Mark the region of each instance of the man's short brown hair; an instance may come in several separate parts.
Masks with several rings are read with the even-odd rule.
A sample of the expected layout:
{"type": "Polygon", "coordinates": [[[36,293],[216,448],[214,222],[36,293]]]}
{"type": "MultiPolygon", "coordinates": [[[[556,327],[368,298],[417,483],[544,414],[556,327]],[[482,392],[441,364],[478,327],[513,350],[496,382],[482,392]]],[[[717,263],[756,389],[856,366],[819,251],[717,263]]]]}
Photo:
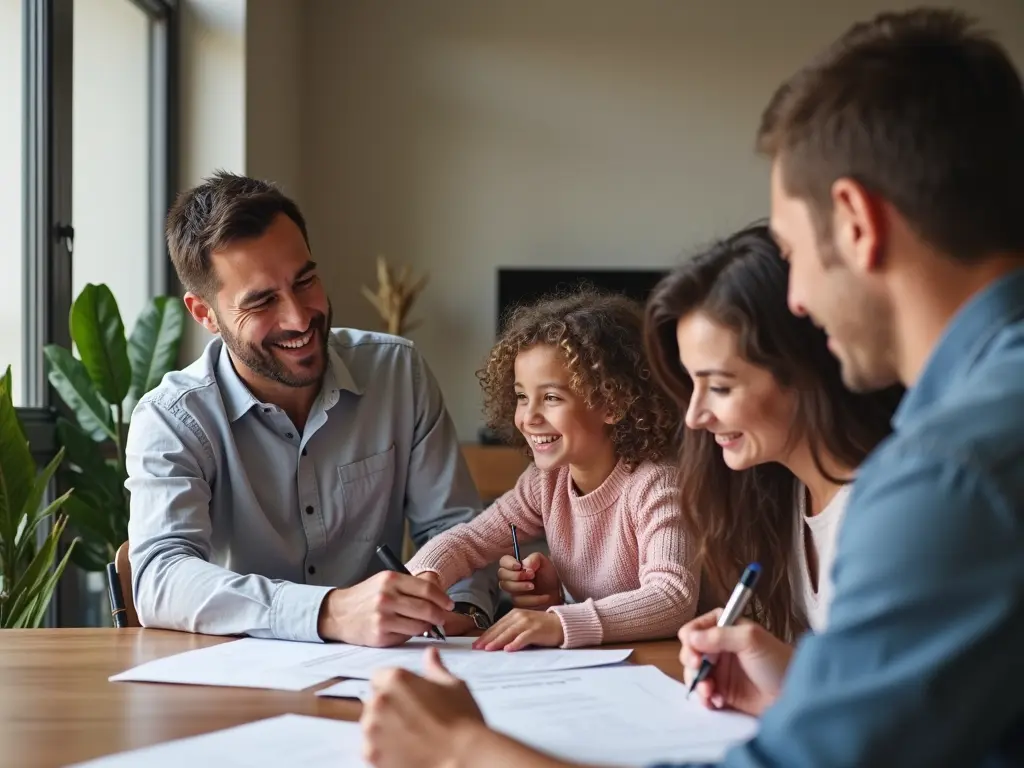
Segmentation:
{"type": "Polygon", "coordinates": [[[757,138],[758,149],[779,162],[785,191],[808,202],[821,237],[829,236],[832,210],[831,186],[839,178],[851,178],[892,204],[924,240],[953,258],[969,262],[997,252],[1024,252],[1024,197],[1019,190],[1024,178],[1024,86],[1007,53],[969,17],[953,10],[922,9],[901,13],[884,13],[867,22],[856,24],[817,58],[778,88],[763,114],[757,138]]]}
{"type": "Polygon", "coordinates": [[[180,282],[185,289],[209,301],[219,288],[212,265],[211,254],[226,247],[234,241],[262,235],[280,213],[284,213],[298,226],[308,247],[309,243],[305,221],[296,203],[284,194],[272,183],[222,171],[218,171],[199,185],[180,194],[169,211],[166,223],[166,235],[170,256],[180,282]]]}

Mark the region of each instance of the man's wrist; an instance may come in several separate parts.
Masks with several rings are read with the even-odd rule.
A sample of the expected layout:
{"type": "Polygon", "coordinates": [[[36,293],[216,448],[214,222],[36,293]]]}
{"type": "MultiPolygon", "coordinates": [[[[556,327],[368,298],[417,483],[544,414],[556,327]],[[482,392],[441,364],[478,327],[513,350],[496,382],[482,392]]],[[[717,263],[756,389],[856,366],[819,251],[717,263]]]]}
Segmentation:
{"type": "Polygon", "coordinates": [[[454,763],[453,768],[473,768],[480,764],[480,745],[488,737],[488,729],[485,723],[467,719],[457,720],[452,730],[452,739],[454,763]]]}
{"type": "Polygon", "coordinates": [[[320,606],[317,622],[317,630],[319,637],[323,640],[338,640],[333,613],[332,615],[332,596],[340,589],[332,589],[325,594],[320,606]]]}
{"type": "Polygon", "coordinates": [[[485,611],[478,606],[471,602],[465,601],[458,601],[454,603],[453,612],[470,617],[473,621],[477,628],[483,630],[489,628],[493,622],[491,616],[485,611]]]}

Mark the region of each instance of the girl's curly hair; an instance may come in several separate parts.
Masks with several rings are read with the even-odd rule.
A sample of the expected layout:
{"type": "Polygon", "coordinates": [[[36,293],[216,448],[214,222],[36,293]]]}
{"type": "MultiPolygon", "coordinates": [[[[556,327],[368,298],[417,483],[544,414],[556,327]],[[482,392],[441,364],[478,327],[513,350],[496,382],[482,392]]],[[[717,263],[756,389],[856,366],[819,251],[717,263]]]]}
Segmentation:
{"type": "Polygon", "coordinates": [[[571,294],[546,298],[533,305],[517,307],[506,316],[501,336],[491,352],[485,368],[476,373],[484,393],[484,412],[489,426],[511,444],[528,448],[525,440],[514,424],[516,405],[514,364],[518,353],[540,344],[551,345],[562,351],[564,361],[570,374],[570,388],[591,408],[610,411],[616,419],[611,436],[618,456],[631,471],[645,460],[657,461],[675,454],[678,431],[674,405],[653,381],[643,344],[644,308],[624,296],[583,288],[571,294]]]}

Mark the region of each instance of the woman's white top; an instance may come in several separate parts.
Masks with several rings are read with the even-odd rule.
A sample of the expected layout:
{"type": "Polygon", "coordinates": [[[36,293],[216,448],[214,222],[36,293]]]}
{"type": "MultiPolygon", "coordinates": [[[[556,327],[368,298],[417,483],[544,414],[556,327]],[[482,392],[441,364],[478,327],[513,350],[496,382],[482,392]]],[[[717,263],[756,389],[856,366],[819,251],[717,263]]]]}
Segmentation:
{"type": "Polygon", "coordinates": [[[839,489],[825,508],[816,516],[807,516],[807,490],[799,483],[795,507],[794,540],[794,555],[790,562],[789,573],[797,614],[802,616],[812,631],[821,632],[826,626],[833,594],[832,571],[835,555],[837,535],[845,512],[851,487],[848,483],[839,489]],[[808,546],[813,547],[817,569],[817,579],[812,579],[808,563],[808,546]]]}

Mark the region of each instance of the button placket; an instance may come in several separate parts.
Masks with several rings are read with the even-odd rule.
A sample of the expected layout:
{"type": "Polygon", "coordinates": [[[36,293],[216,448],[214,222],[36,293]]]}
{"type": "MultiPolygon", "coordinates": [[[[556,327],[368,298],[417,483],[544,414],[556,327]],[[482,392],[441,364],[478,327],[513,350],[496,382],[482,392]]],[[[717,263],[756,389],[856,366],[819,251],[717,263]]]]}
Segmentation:
{"type": "Polygon", "coordinates": [[[318,492],[318,483],[312,457],[308,457],[308,449],[303,447],[298,458],[298,483],[300,516],[307,545],[307,555],[304,563],[307,575],[307,581],[316,581],[309,578],[317,575],[317,567],[315,563],[324,547],[326,534],[322,517],[317,514],[321,507],[318,492]]]}

